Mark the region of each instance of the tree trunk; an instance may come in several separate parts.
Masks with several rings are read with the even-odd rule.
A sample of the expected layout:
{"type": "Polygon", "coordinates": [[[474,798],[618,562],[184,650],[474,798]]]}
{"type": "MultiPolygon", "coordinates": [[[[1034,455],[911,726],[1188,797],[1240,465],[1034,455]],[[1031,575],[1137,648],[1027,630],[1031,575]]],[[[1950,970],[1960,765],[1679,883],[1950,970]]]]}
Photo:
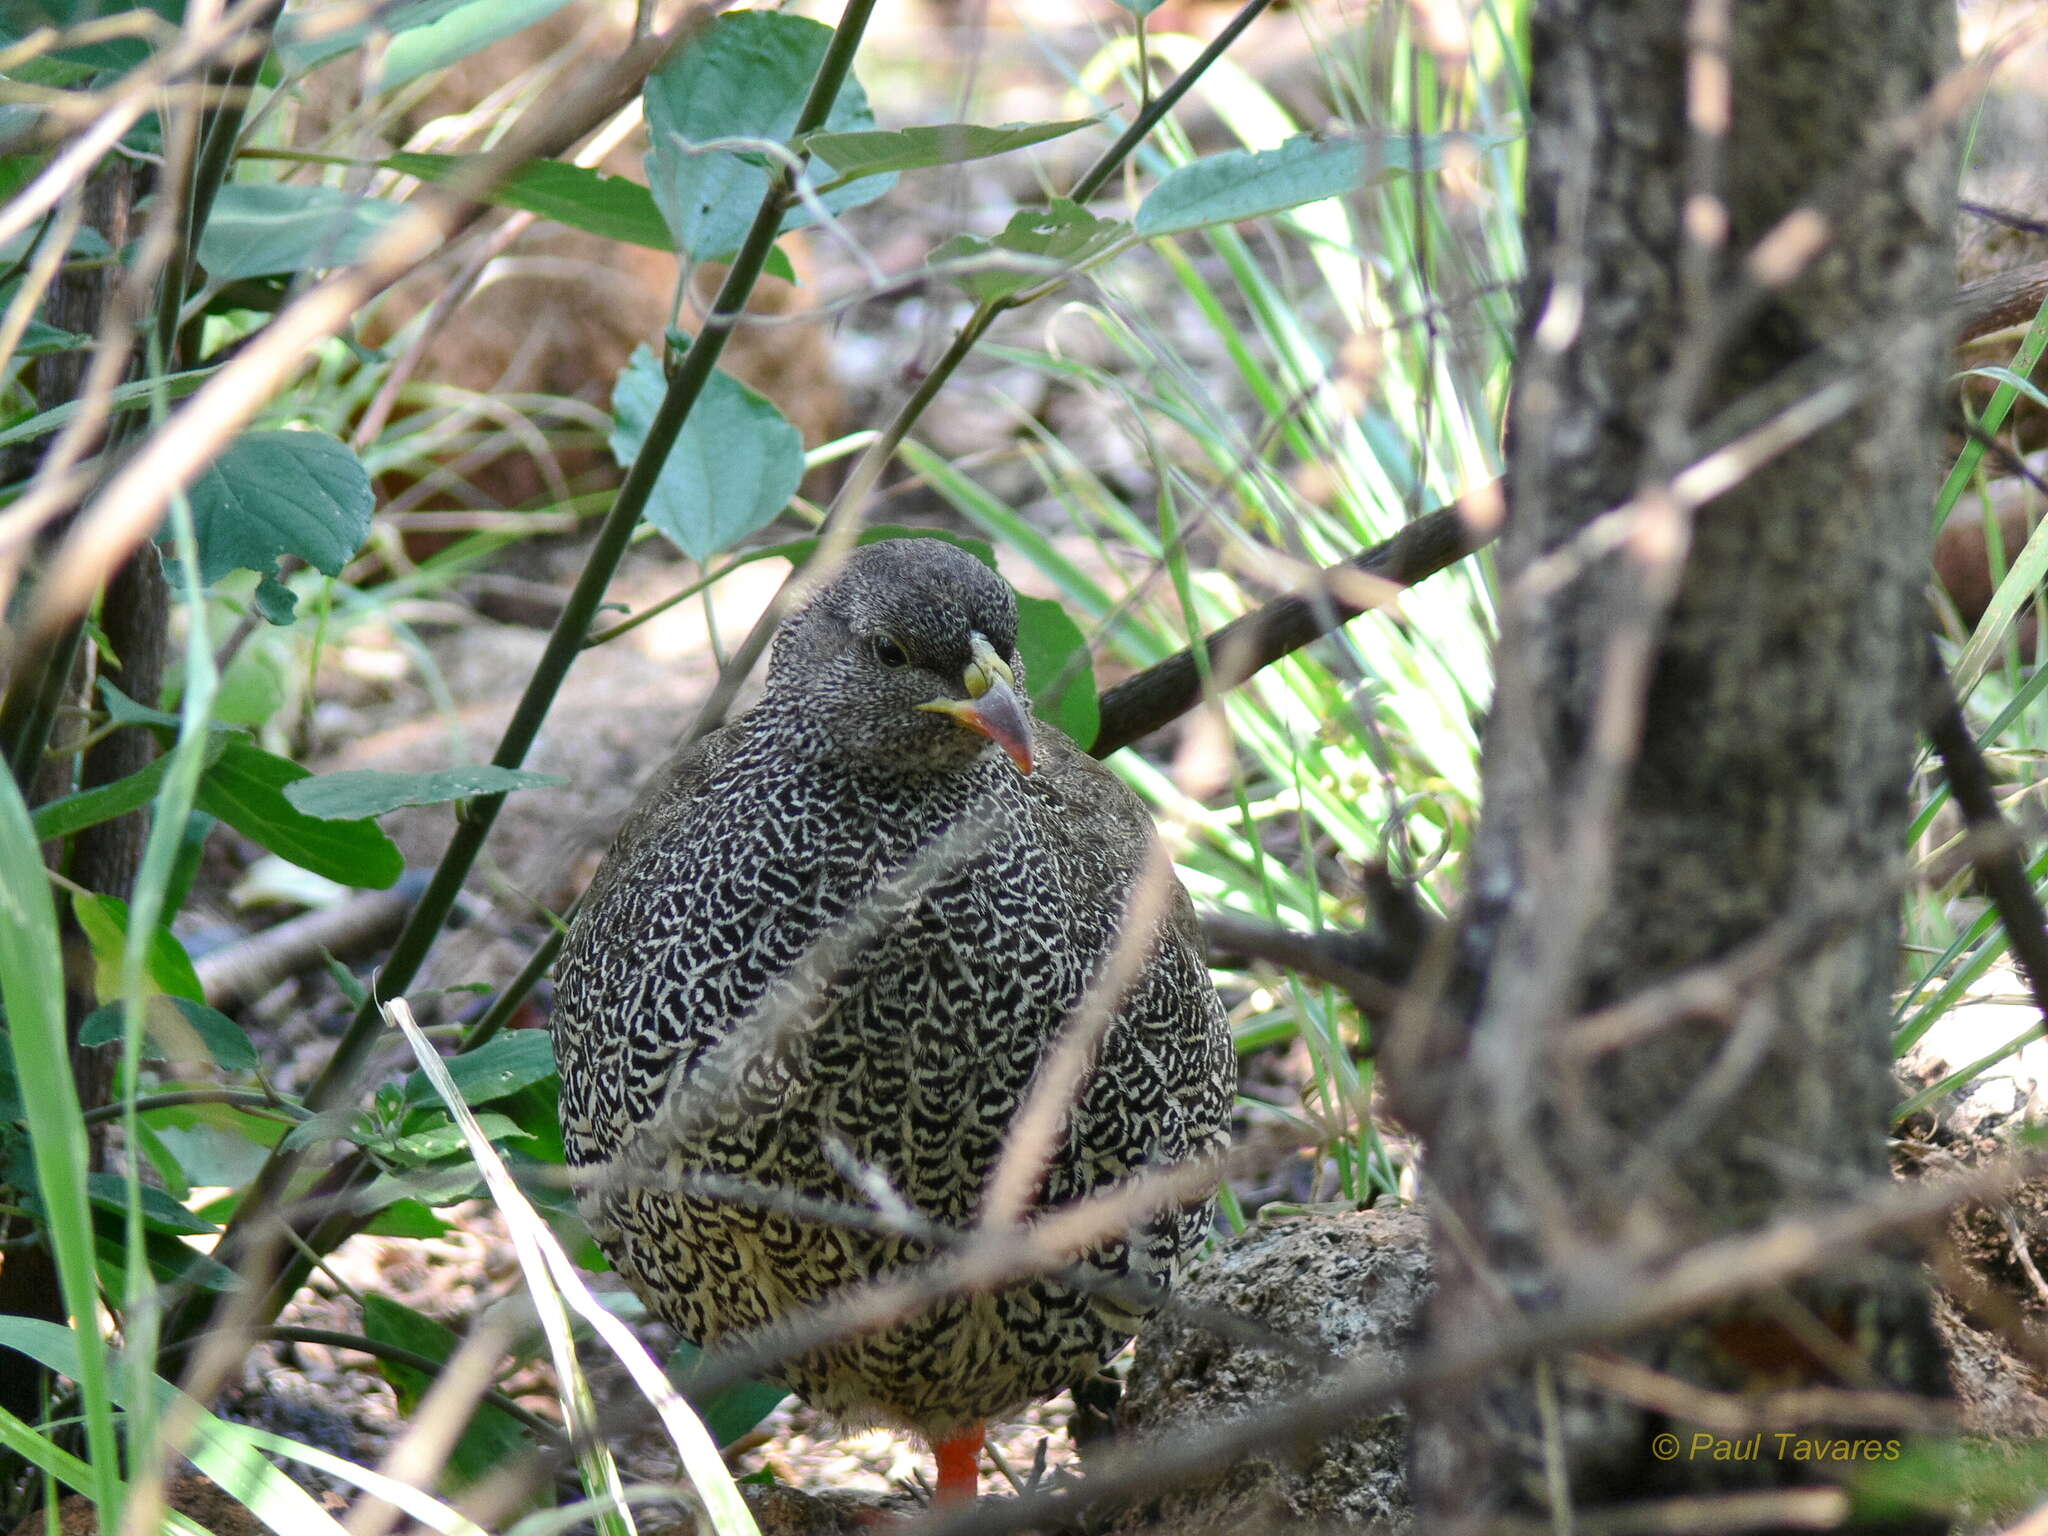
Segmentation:
{"type": "MultiPolygon", "coordinates": [[[[1387,1068],[1407,1117],[1427,1136],[1441,1280],[1428,1325],[1437,1338],[1476,1338],[1511,1317],[1583,1306],[1701,1241],[1882,1190],[1893,1085],[1887,1036],[1909,781],[1921,692],[1929,511],[1938,468],[1955,153],[1931,94],[1954,64],[1953,0],[1818,0],[1797,6],[1723,0],[1540,0],[1536,7],[1527,228],[1530,275],[1510,436],[1511,522],[1504,548],[1500,683],[1485,755],[1485,813],[1446,1002],[1436,1023],[1395,1040],[1387,1068]],[[1796,946],[1722,1012],[1664,1013],[1620,1048],[1586,1049],[1579,1019],[1797,922],[1838,914],[1826,940],[1796,946]],[[1826,406],[1844,413],[1697,510],[1667,492],[1674,472],[1790,405],[1826,406]],[[1746,304],[1738,273],[1758,240],[1807,203],[1824,211],[1823,245],[1802,273],[1746,304]],[[1726,138],[1716,136],[1716,56],[1728,65],[1726,138]]],[[[1550,1516],[1723,1490],[1828,1487],[1831,1475],[1767,1434],[1754,1454],[1613,1394],[1560,1360],[1418,1405],[1413,1475],[1425,1525],[1451,1531],[1502,1511],[1550,1516]]],[[[1750,1297],[1617,1349],[1692,1388],[1746,1395],[1805,1386],[1945,1395],[1946,1379],[1917,1266],[1901,1251],[1855,1254],[1791,1292],[1750,1297]]],[[[1727,1530],[1789,1526],[1767,1514],[1727,1530]]]]}

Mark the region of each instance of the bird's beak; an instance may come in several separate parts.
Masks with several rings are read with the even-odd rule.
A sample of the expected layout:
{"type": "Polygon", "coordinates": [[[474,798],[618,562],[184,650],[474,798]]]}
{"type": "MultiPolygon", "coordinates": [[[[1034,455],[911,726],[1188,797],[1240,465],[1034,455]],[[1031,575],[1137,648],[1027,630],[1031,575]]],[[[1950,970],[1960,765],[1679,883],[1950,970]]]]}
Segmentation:
{"type": "Polygon", "coordinates": [[[947,716],[958,724],[991,739],[1007,754],[1021,773],[1031,773],[1034,766],[1030,721],[1026,707],[1016,690],[1013,672],[979,633],[973,637],[973,657],[962,676],[967,699],[931,701],[917,707],[947,716]]]}

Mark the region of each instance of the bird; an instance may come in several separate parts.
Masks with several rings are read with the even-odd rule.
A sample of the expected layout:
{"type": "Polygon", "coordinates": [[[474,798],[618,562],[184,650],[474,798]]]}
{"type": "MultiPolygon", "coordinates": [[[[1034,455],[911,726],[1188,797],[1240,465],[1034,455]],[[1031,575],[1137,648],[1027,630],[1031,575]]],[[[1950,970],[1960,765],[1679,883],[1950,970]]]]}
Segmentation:
{"type": "MultiPolygon", "coordinates": [[[[1003,579],[967,550],[929,536],[863,544],[776,629],[760,703],[678,755],[629,818],[594,878],[563,945],[552,1016],[565,1146],[586,1224],[607,1258],[658,1319],[704,1349],[751,1344],[854,1289],[911,1272],[975,1226],[1019,1111],[1067,1039],[1082,1061],[1026,1203],[1025,1219],[1160,1168],[1218,1165],[1236,1088],[1235,1055],[1189,896],[1161,858],[1150,814],[1125,784],[1032,710],[1018,646],[1018,601],[1003,579]],[[888,1206],[911,1221],[825,1219],[888,1206]]],[[[986,1423],[1087,1378],[1126,1343],[1209,1236],[1215,1172],[1047,1274],[936,1300],[913,1314],[786,1354],[771,1378],[846,1426],[884,1424],[920,1435],[937,1455],[936,1500],[973,1500],[986,1423]]]]}

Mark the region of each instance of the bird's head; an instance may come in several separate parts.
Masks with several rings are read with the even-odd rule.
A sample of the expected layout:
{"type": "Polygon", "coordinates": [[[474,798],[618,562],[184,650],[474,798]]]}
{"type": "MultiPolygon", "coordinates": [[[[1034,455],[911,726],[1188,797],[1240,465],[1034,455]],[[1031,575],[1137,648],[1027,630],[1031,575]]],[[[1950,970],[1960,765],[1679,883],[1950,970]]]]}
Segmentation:
{"type": "Polygon", "coordinates": [[[973,556],[938,539],[904,539],[879,542],[853,550],[837,577],[783,624],[776,637],[767,679],[768,701],[799,713],[840,751],[903,768],[934,770],[965,767],[995,744],[1026,774],[1032,769],[1032,724],[1023,666],[1017,652],[1017,605],[1009,586],[973,556]]]}

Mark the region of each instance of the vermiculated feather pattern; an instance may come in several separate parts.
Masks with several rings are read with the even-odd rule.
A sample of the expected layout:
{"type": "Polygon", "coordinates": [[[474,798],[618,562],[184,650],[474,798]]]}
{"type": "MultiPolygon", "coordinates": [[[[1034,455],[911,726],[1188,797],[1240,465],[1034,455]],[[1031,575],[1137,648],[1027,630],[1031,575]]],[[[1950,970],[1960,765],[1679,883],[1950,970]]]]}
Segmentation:
{"type": "MultiPolygon", "coordinates": [[[[1154,836],[1142,807],[1115,779],[1049,727],[1037,727],[1038,769],[1026,776],[990,747],[961,757],[958,726],[931,717],[943,754],[866,753],[822,725],[816,688],[860,689],[861,671],[790,665],[780,644],[766,702],[692,753],[622,834],[579,914],[560,965],[554,1022],[568,1160],[591,1176],[580,1201],[601,1247],[659,1317],[702,1345],[755,1336],[860,1282],[881,1279],[933,1256],[917,1238],[812,1220],[764,1204],[688,1192],[689,1181],[715,1175],[810,1199],[869,1206],[844,1173],[850,1157],[930,1222],[961,1231],[973,1225],[1021,1101],[1115,947],[1154,836]]],[[[1160,1211],[1126,1238],[1089,1250],[1069,1274],[942,1300],[904,1320],[786,1358],[778,1378],[820,1408],[850,1421],[886,1420],[938,1437],[1061,1390],[1114,1352],[1204,1236],[1208,1204],[1160,1211]]],[[[1146,958],[1118,999],[1055,1143],[1038,1201],[1058,1206],[1138,1173],[1222,1150],[1235,1058],[1185,893],[1175,884],[1141,935],[1146,958]]],[[[959,619],[996,632],[974,587],[959,619]]]]}

